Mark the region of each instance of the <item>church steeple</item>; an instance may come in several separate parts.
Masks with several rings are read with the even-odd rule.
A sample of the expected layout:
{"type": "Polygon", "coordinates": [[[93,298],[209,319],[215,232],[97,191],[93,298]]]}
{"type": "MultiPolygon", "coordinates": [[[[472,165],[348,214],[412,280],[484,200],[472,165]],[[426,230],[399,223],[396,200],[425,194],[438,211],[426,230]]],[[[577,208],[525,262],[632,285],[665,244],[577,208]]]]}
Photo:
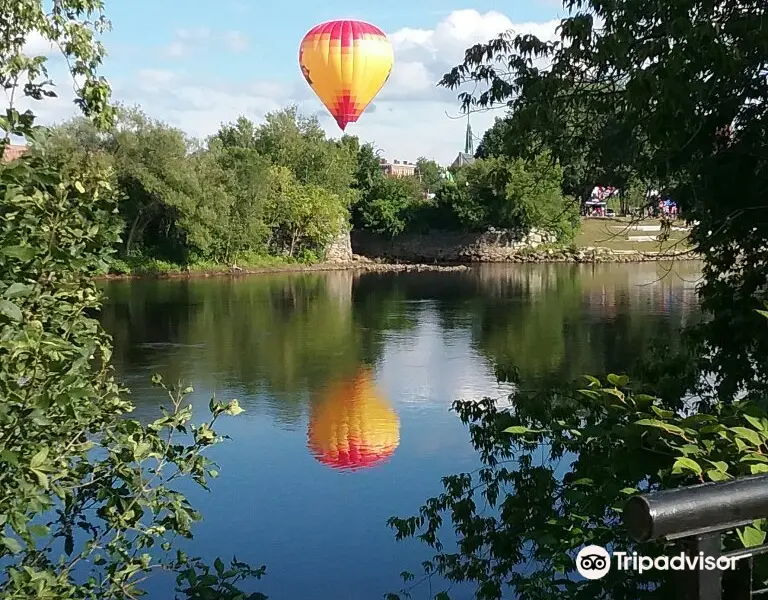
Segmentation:
{"type": "Polygon", "coordinates": [[[465,142],[464,153],[474,156],[474,139],[471,126],[469,119],[469,115],[467,115],[467,125],[465,138],[465,142]]]}

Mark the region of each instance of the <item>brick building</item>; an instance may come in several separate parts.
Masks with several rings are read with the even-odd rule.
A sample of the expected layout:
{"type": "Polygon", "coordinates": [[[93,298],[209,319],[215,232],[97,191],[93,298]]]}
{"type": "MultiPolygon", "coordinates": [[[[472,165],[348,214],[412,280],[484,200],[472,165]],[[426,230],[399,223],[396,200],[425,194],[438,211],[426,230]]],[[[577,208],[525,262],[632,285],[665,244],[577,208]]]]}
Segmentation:
{"type": "Polygon", "coordinates": [[[18,158],[28,150],[27,146],[23,145],[15,145],[11,144],[6,147],[3,153],[2,162],[10,162],[18,158]]]}
{"type": "Polygon", "coordinates": [[[416,171],[416,164],[405,161],[395,160],[390,163],[385,159],[381,158],[380,161],[380,166],[385,175],[391,177],[406,177],[415,175],[416,171]]]}

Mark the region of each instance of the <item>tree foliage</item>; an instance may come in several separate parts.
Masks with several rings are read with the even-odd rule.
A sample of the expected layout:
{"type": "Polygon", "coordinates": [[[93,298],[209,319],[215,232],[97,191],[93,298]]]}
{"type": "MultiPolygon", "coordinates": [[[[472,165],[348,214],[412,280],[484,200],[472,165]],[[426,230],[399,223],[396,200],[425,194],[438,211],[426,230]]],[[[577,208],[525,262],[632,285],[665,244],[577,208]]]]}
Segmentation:
{"type": "MultiPolygon", "coordinates": [[[[425,565],[425,578],[454,582],[472,582],[477,599],[493,600],[511,595],[522,600],[563,598],[619,600],[672,598],[676,592],[672,571],[635,572],[612,569],[604,579],[592,581],[575,577],[575,557],[580,547],[593,544],[654,557],[672,551],[670,542],[638,545],[621,526],[621,511],[628,496],[676,486],[768,472],[762,449],[768,440],[768,413],[748,401],[719,405],[710,412],[697,414],[682,406],[674,409],[653,396],[633,392],[626,376],[608,375],[606,383],[590,377],[588,386],[577,393],[537,394],[534,403],[522,391],[514,397],[516,410],[499,409],[493,400],[455,403],[454,408],[468,428],[483,465],[478,471],[449,476],[443,480],[444,492],[426,502],[417,516],[389,520],[399,539],[417,536],[436,553],[425,565]],[[459,538],[455,550],[443,525],[448,520],[459,538]]],[[[757,521],[726,538],[726,549],[760,545],[766,537],[766,522],[757,521]]],[[[406,593],[422,580],[405,573],[406,593]]]]}
{"type": "MultiPolygon", "coordinates": [[[[768,30],[762,26],[768,10],[763,2],[665,2],[575,0],[564,4],[568,11],[553,42],[511,32],[467,50],[464,62],[447,73],[441,83],[454,89],[470,83],[475,91],[459,95],[465,109],[503,104],[511,113],[485,137],[480,156],[527,156],[533,149],[548,149],[575,181],[622,182],[629,188],[652,184],[668,191],[693,226],[691,239],[704,260],[704,278],[698,291],[706,319],[684,333],[692,351],[685,363],[664,355],[665,368],[647,371],[668,375],[644,387],[666,389],[664,394],[643,395],[625,377],[609,376],[607,387],[594,379],[580,397],[539,389],[533,402],[523,390],[511,398],[513,409],[500,410],[489,401],[456,405],[484,462],[478,473],[446,477],[444,494],[428,500],[414,518],[391,520],[400,538],[416,536],[435,551],[434,559],[424,564],[425,576],[472,582],[476,598],[499,599],[510,593],[518,598],[668,598],[677,592],[661,573],[613,573],[598,581],[575,580],[573,558],[578,547],[592,543],[651,554],[666,550],[658,545],[635,546],[620,525],[620,511],[627,494],[765,472],[766,418],[764,398],[768,376],[763,358],[768,350],[768,331],[759,314],[768,278],[768,227],[762,220],[768,169],[765,135],[768,118],[768,30]],[[457,550],[443,544],[442,527],[454,529],[460,538],[457,550]],[[584,157],[586,171],[568,157],[584,157]]],[[[759,520],[726,540],[726,547],[758,545],[765,539],[766,524],[759,520]]]]}
{"type": "Polygon", "coordinates": [[[481,230],[490,226],[527,232],[534,228],[546,229],[557,234],[561,240],[567,241],[578,228],[578,209],[571,200],[562,194],[562,168],[552,164],[547,155],[543,154],[531,160],[493,157],[477,160],[471,165],[462,168],[457,172],[454,182],[447,183],[439,189],[436,195],[437,205],[448,213],[447,220],[469,230],[481,230]]]}
{"type": "Polygon", "coordinates": [[[705,261],[705,280],[701,289],[702,305],[713,316],[702,328],[701,337],[708,363],[701,368],[716,372],[722,399],[729,399],[742,387],[762,389],[766,373],[762,357],[768,349],[768,332],[756,326],[754,308],[759,305],[768,273],[763,253],[768,231],[755,216],[764,204],[768,154],[765,150],[768,87],[766,50],[768,35],[761,25],[767,8],[756,0],[734,4],[723,1],[649,4],[633,0],[608,5],[587,0],[567,3],[571,14],[560,23],[560,39],[545,42],[529,35],[504,34],[497,39],[468,49],[465,61],[445,75],[442,84],[455,88],[470,82],[486,86],[479,94],[461,93],[465,107],[503,103],[525,116],[525,123],[538,133],[548,121],[541,114],[563,114],[563,106],[586,107],[588,114],[612,114],[612,130],[617,160],[613,167],[642,181],[652,181],[667,189],[693,225],[690,238],[705,261]]]}
{"type": "Polygon", "coordinates": [[[179,130],[146,117],[139,109],[119,107],[113,127],[101,133],[81,117],[56,128],[46,144],[46,153],[60,168],[75,172],[94,157],[114,167],[124,241],[120,257],[146,256],[179,263],[202,261],[231,264],[251,256],[271,254],[297,258],[302,252],[321,258],[330,240],[347,226],[347,210],[353,197],[351,186],[358,160],[351,144],[327,139],[316,120],[303,118],[293,107],[270,115],[261,127],[244,118],[225,125],[205,144],[188,138],[179,130]],[[293,187],[280,186],[288,169],[293,187]],[[306,218],[307,211],[318,211],[319,219],[313,221],[306,218]],[[275,196],[275,190],[286,189],[286,197],[275,196]]]}
{"type": "MultiPolygon", "coordinates": [[[[111,258],[120,227],[116,218],[115,174],[109,161],[88,162],[77,156],[62,170],[38,144],[46,132],[35,126],[32,112],[20,115],[12,102],[1,123],[7,135],[24,136],[34,151],[0,168],[0,333],[0,563],[0,594],[3,598],[122,599],[140,596],[145,578],[160,570],[177,572],[177,598],[264,598],[239,589],[243,579],[260,578],[265,572],[234,560],[227,566],[217,559],[212,568],[172,547],[178,537],[191,537],[191,525],[201,517],[175,488],[175,481],[186,477],[203,486],[217,473],[201,452],[221,439],[213,429],[218,418],[243,412],[236,401],[210,400],[211,419],[195,426],[185,397],[194,390],[181,387],[167,388],[159,376],[154,381],[169,392],[169,407],[148,426],[128,417],[133,407],[113,377],[110,340],[94,317],[102,301],[92,279],[111,258]]],[[[35,31],[63,49],[74,74],[86,82],[79,90],[79,104],[96,125],[112,127],[114,112],[108,106],[109,88],[97,73],[102,52],[93,35],[105,25],[99,2],[60,0],[46,13],[42,2],[19,2],[4,5],[1,22],[0,62],[4,85],[14,100],[21,94],[37,98],[51,96],[44,80],[44,59],[21,56],[23,42],[35,31]],[[15,85],[23,79],[33,82],[23,87],[15,85]]],[[[101,135],[80,127],[90,145],[103,143],[101,135]]],[[[154,172],[135,171],[150,188],[154,172]]]]}

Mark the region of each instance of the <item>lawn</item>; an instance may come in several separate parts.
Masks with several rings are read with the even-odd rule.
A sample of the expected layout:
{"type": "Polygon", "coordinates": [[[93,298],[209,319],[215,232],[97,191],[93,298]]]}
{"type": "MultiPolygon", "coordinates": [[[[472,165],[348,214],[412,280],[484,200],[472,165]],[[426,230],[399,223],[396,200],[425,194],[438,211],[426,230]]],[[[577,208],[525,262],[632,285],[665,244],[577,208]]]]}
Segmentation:
{"type": "MultiPolygon", "coordinates": [[[[632,237],[646,236],[658,239],[660,219],[653,219],[635,220],[628,218],[581,218],[581,231],[576,236],[575,243],[576,247],[600,247],[609,248],[613,250],[658,252],[660,250],[674,250],[681,251],[689,248],[685,240],[687,231],[671,231],[669,239],[662,244],[656,239],[645,241],[628,239],[632,237]],[[637,227],[655,227],[656,231],[648,231],[638,230],[637,227]]],[[[674,227],[685,228],[684,221],[675,222],[674,227]]]]}

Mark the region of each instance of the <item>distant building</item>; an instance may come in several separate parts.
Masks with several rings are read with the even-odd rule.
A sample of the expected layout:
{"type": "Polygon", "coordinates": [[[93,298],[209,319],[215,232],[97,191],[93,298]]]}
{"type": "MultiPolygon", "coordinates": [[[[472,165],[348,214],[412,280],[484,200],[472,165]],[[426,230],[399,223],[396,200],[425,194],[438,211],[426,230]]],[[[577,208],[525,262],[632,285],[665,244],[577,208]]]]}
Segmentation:
{"type": "Polygon", "coordinates": [[[382,158],[380,161],[380,166],[384,174],[389,177],[401,177],[414,176],[416,172],[416,164],[407,161],[393,160],[391,163],[382,158]]]}
{"type": "Polygon", "coordinates": [[[470,153],[460,152],[455,159],[451,165],[451,167],[460,167],[473,164],[475,160],[474,156],[470,153]]]}
{"type": "Polygon", "coordinates": [[[21,156],[28,151],[28,147],[24,145],[11,145],[7,145],[3,153],[2,162],[7,163],[17,159],[21,156]]]}
{"type": "Polygon", "coordinates": [[[465,138],[464,151],[459,153],[451,165],[454,168],[470,165],[475,162],[474,151],[474,138],[470,123],[468,118],[465,138]]]}

